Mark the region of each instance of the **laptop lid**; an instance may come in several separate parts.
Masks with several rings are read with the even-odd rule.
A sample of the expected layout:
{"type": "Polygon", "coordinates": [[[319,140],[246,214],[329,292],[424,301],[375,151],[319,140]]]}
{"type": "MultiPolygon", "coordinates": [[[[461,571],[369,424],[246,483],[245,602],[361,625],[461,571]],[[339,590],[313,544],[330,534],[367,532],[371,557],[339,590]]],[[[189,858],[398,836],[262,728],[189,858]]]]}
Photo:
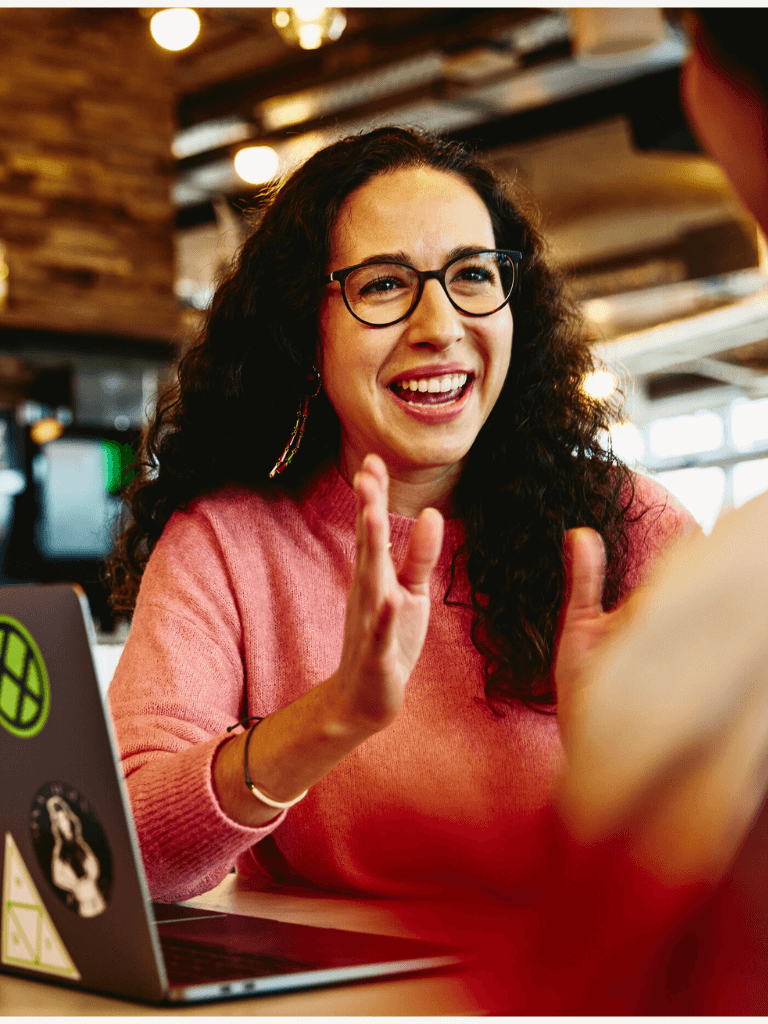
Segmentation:
{"type": "Polygon", "coordinates": [[[155,922],[109,715],[97,681],[91,651],[95,639],[85,596],[77,587],[58,585],[0,586],[0,849],[3,893],[0,968],[11,971],[151,1002],[213,999],[445,967],[461,962],[453,949],[411,940],[275,922],[270,920],[170,906],[163,907],[159,925],[155,922]],[[181,954],[176,981],[169,982],[161,946],[165,942],[181,954]],[[199,946],[205,946],[205,955],[190,965],[199,946]]]}
{"type": "Polygon", "coordinates": [[[0,819],[3,860],[2,966],[60,981],[151,1001],[161,1001],[167,988],[157,937],[122,778],[93,663],[88,632],[92,630],[85,596],[68,585],[0,587],[0,753],[3,765],[0,793],[0,819]]]}

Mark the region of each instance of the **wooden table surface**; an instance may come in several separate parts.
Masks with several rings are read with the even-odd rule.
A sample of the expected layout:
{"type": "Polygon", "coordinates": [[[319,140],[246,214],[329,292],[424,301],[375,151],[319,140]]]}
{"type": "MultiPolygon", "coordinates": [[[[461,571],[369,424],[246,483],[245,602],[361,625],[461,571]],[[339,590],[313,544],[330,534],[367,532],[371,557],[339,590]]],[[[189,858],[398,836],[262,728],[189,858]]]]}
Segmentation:
{"type": "MultiPolygon", "coordinates": [[[[470,968],[461,968],[425,976],[396,978],[179,1007],[159,1007],[0,973],[0,1016],[186,1015],[197,1016],[428,1016],[436,1015],[473,1016],[486,1013],[470,968]]],[[[268,919],[383,934],[449,941],[447,933],[469,946],[488,933],[489,921],[501,921],[510,911],[474,898],[453,901],[360,899],[285,888],[258,891],[232,874],[209,893],[189,901],[189,905],[264,917],[268,919]]]]}

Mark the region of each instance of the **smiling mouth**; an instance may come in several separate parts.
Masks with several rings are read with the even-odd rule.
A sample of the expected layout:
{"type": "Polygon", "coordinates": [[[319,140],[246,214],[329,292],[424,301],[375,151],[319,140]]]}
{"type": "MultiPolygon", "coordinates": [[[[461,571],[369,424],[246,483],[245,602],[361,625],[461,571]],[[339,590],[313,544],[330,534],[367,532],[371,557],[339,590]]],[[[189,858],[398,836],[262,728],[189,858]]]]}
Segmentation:
{"type": "Polygon", "coordinates": [[[401,400],[411,404],[426,405],[447,404],[457,400],[462,396],[472,379],[470,375],[463,373],[434,377],[409,379],[396,381],[390,387],[396,396],[401,400]]]}

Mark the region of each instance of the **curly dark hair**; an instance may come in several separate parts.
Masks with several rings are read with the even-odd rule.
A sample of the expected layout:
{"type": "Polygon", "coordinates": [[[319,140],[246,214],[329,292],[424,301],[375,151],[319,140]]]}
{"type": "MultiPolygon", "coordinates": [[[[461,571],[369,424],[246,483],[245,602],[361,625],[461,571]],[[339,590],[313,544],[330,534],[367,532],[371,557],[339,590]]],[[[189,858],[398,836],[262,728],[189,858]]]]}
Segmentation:
{"type": "Polygon", "coordinates": [[[306,286],[328,270],[332,231],[344,199],[376,175],[401,168],[426,167],[461,176],[486,203],[498,248],[521,250],[520,283],[514,301],[514,341],[509,371],[500,396],[471,450],[453,497],[454,514],[463,521],[466,540],[454,559],[447,603],[459,564],[468,576],[473,614],[471,640],[486,660],[485,699],[496,714],[515,701],[543,710],[554,703],[551,665],[564,589],[563,542],[566,529],[589,525],[603,536],[607,553],[606,608],[622,596],[629,549],[627,530],[633,497],[631,474],[600,439],[616,412],[614,406],[586,397],[581,382],[594,365],[581,322],[559,276],[545,261],[545,245],[535,226],[488,166],[463,146],[417,130],[388,127],[349,137],[318,152],[276,188],[234,265],[217,290],[199,341],[180,361],[177,384],[162,398],[144,437],[137,475],[127,494],[124,525],[108,568],[114,610],[132,609],[144,567],[171,514],[198,496],[234,482],[267,491],[299,487],[326,461],[339,459],[340,424],[324,392],[314,399],[301,451],[277,482],[267,476],[289,435],[316,356],[321,289],[306,286]],[[255,439],[244,458],[243,438],[255,439]]]}

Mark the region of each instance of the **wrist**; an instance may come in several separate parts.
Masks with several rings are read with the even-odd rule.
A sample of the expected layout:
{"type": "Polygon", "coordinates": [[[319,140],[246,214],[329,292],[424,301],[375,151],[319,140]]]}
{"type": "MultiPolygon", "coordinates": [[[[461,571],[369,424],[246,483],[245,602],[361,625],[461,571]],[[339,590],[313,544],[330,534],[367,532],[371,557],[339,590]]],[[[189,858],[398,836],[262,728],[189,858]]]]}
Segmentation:
{"type": "Polygon", "coordinates": [[[356,745],[390,725],[396,716],[396,711],[383,706],[381,701],[361,698],[359,686],[351,685],[342,670],[340,669],[322,684],[325,690],[324,703],[326,713],[325,724],[328,737],[346,740],[356,745]]]}

